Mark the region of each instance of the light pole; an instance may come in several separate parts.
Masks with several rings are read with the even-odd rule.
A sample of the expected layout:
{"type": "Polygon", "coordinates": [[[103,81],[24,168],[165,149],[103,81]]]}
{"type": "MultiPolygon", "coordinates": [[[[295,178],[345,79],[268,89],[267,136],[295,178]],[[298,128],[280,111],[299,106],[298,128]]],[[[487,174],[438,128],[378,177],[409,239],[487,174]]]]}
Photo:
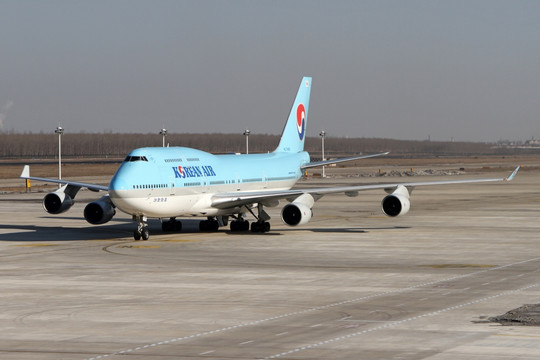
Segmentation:
{"type": "Polygon", "coordinates": [[[162,147],[165,147],[165,138],[167,135],[167,129],[163,128],[164,129],[161,129],[159,134],[162,135],[163,141],[162,147]]]}
{"type": "Polygon", "coordinates": [[[64,133],[64,129],[60,126],[59,126],[55,129],[55,133],[58,134],[58,157],[59,163],[58,167],[59,175],[59,180],[61,180],[61,137],[64,133]]]}
{"type": "Polygon", "coordinates": [[[243,134],[245,137],[246,135],[246,154],[249,154],[249,142],[248,138],[249,140],[250,130],[248,129],[246,129],[243,134]]]}
{"type": "MultiPolygon", "coordinates": [[[[322,146],[322,161],[325,161],[325,151],[324,146],[325,132],[324,130],[320,132],[319,136],[321,136],[322,146]]],[[[325,175],[325,167],[323,164],[322,171],[322,176],[324,179],[325,175]]]]}

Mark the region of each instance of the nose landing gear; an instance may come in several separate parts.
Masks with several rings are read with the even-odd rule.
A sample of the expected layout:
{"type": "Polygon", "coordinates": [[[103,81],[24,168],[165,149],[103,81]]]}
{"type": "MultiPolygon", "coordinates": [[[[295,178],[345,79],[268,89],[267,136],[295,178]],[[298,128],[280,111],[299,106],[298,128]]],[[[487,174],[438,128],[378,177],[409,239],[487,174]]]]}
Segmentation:
{"type": "Polygon", "coordinates": [[[133,220],[137,221],[137,228],[134,232],[134,239],[138,241],[142,238],[142,240],[148,240],[150,235],[148,227],[147,220],[146,216],[138,216],[134,215],[133,220]]]}

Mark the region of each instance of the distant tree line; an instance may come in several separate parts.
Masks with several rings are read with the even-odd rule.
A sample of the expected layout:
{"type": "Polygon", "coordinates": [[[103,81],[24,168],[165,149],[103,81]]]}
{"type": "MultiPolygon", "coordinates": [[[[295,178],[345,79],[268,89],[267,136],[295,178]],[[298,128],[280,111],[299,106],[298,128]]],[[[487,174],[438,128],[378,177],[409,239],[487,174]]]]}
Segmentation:
{"type": "MultiPolygon", "coordinates": [[[[347,138],[325,137],[325,148],[326,156],[390,151],[394,155],[422,155],[445,156],[484,155],[514,152],[521,151],[516,149],[501,149],[485,143],[420,141],[413,141],[373,138],[347,138]]],[[[87,133],[67,133],[62,136],[62,155],[69,157],[123,157],[133,149],[141,147],[162,146],[162,136],[158,134],[149,134],[87,133]]],[[[58,135],[54,134],[34,133],[0,133],[0,158],[26,158],[30,157],[43,158],[55,158],[58,153],[58,135]]],[[[241,134],[195,134],[185,133],[166,135],[166,145],[190,147],[214,153],[228,153],[245,152],[245,136],[241,134]]],[[[277,145],[279,141],[279,135],[253,134],[249,136],[249,153],[271,152],[277,145]]],[[[307,137],[306,142],[306,148],[315,158],[321,151],[321,139],[317,137],[307,137]]]]}

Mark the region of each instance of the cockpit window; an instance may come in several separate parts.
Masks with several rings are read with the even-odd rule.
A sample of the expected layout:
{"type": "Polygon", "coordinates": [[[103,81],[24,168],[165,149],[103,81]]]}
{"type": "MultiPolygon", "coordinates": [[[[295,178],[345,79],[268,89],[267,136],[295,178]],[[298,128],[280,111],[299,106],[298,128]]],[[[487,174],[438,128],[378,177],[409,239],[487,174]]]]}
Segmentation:
{"type": "Polygon", "coordinates": [[[125,162],[145,161],[148,161],[146,157],[144,156],[127,156],[124,161],[125,162]]]}

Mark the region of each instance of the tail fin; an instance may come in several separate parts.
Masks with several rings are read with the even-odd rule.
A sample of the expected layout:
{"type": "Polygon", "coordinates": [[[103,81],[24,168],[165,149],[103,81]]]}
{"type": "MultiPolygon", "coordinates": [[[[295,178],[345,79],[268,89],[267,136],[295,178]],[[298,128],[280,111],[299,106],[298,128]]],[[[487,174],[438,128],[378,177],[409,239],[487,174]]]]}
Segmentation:
{"type": "Polygon", "coordinates": [[[311,77],[304,77],[299,88],[289,116],[284,128],[279,145],[274,152],[294,152],[294,153],[303,151],[306,134],[306,125],[307,121],[311,87],[312,79],[311,77]]]}

